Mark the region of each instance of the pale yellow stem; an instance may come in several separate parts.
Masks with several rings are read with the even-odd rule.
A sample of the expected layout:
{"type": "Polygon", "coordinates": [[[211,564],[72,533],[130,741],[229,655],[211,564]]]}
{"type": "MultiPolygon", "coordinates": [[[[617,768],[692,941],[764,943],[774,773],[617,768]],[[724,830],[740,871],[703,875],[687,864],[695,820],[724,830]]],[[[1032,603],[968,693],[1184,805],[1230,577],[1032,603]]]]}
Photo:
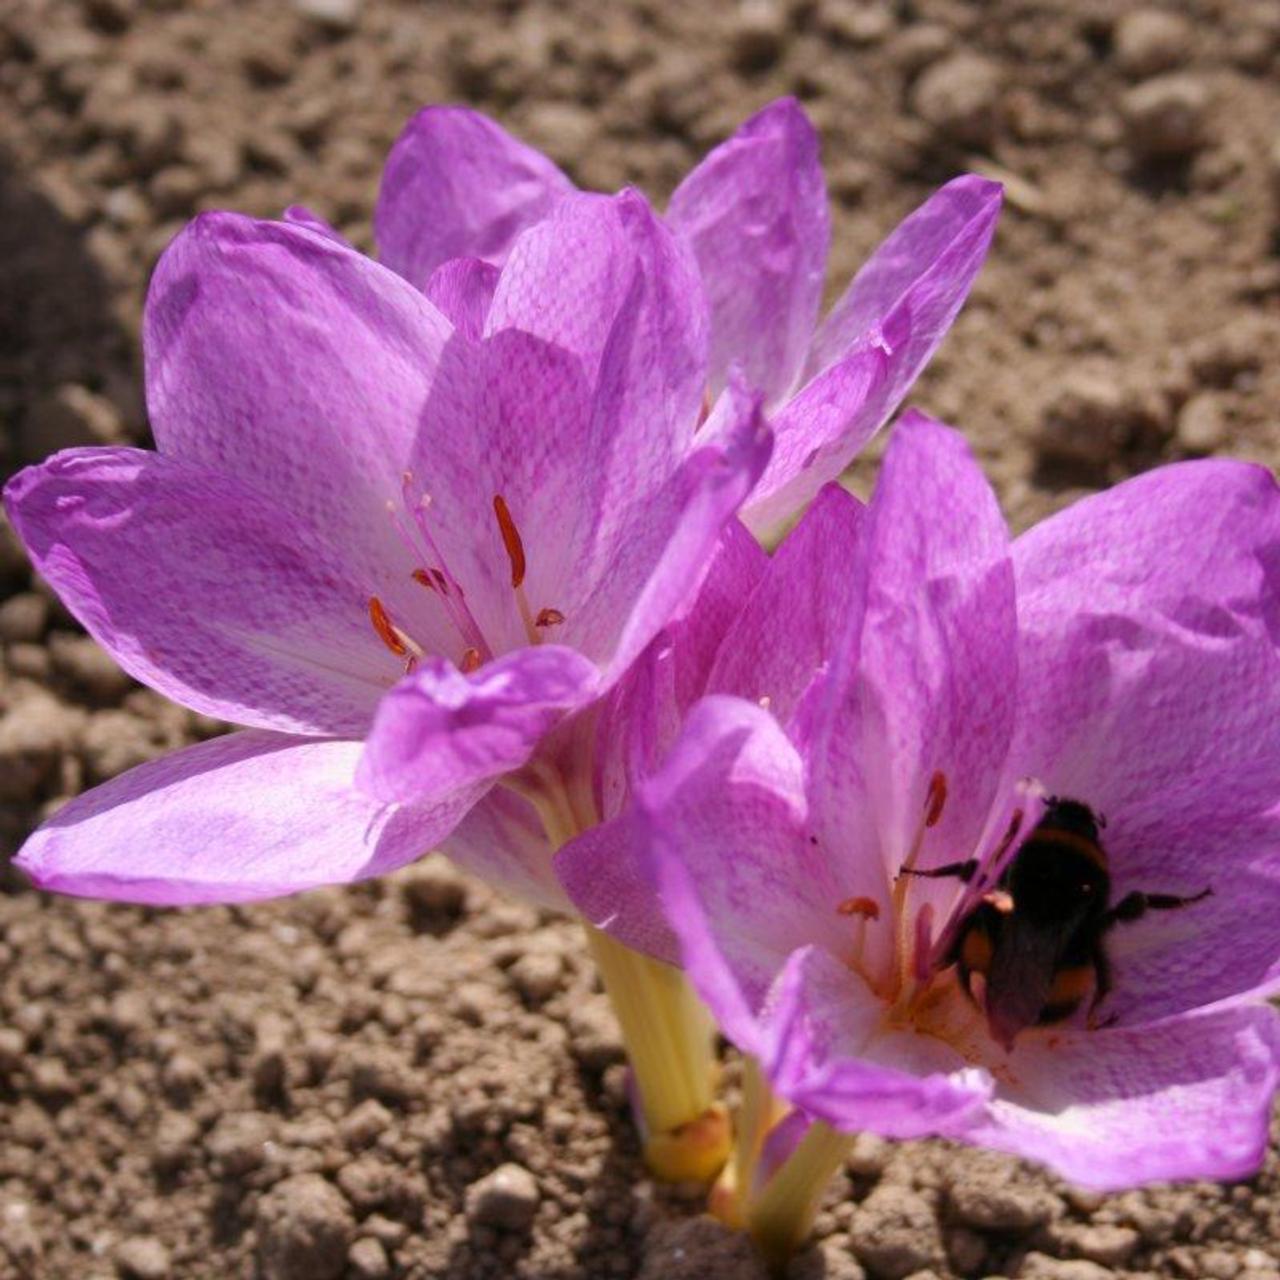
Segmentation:
{"type": "Polygon", "coordinates": [[[810,1232],[827,1185],[843,1163],[853,1142],[853,1136],[836,1131],[822,1121],[814,1121],[792,1154],[773,1176],[747,1209],[747,1228],[771,1267],[780,1270],[810,1232]]]}
{"type": "MultiPolygon", "coordinates": [[[[618,1020],[634,1078],[641,1112],[646,1160],[655,1176],[671,1181],[708,1181],[716,1175],[728,1155],[731,1136],[727,1111],[713,1098],[717,1079],[712,1021],[681,970],[631,949],[590,925],[585,925],[588,942],[618,1020]]],[[[533,765],[507,782],[536,807],[550,842],[555,849],[599,821],[587,786],[569,786],[555,766],[533,765]]]]}

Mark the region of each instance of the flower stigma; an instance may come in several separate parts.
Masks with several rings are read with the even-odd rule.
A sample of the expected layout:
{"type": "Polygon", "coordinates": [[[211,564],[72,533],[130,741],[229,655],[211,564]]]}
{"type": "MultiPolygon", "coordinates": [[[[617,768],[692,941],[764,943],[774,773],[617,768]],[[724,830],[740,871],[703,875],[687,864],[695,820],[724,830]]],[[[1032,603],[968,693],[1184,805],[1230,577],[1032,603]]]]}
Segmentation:
{"type": "MultiPolygon", "coordinates": [[[[414,473],[407,471],[402,474],[401,504],[388,500],[385,506],[399,536],[416,560],[426,560],[428,567],[414,567],[409,576],[439,601],[464,648],[456,664],[463,675],[473,673],[494,657],[498,649],[489,643],[468,603],[462,586],[450,572],[428,521],[431,495],[416,491],[414,473]]],[[[524,588],[528,560],[517,525],[504,496],[496,493],[492,500],[497,527],[510,564],[511,587],[524,631],[530,645],[542,644],[547,629],[561,625],[567,620],[563,611],[549,606],[532,613],[524,588]]],[[[394,621],[380,596],[369,596],[368,611],[372,628],[389,651],[405,660],[405,674],[411,674],[427,652],[401,623],[394,621]]]]}

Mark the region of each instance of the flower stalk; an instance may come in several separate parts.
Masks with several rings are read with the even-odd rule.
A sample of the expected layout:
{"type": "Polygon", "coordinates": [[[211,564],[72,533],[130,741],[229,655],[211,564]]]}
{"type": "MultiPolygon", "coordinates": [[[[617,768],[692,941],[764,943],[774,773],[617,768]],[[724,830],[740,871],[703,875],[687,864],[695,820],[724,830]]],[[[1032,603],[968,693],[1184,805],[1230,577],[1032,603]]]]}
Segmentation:
{"type": "MultiPolygon", "coordinates": [[[[709,1182],[721,1170],[731,1150],[731,1129],[727,1109],[714,1099],[719,1073],[714,1051],[714,1027],[710,1016],[681,970],[622,944],[589,924],[585,926],[587,941],[619,1024],[633,1077],[637,1120],[640,1128],[645,1159],[652,1173],[661,1180],[709,1182]]],[[[507,784],[534,804],[553,850],[599,822],[596,807],[584,770],[571,770],[575,781],[569,781],[557,766],[535,761],[507,784]]]]}
{"type": "Polygon", "coordinates": [[[746,1227],[772,1269],[781,1270],[810,1232],[827,1185],[843,1163],[853,1143],[853,1137],[832,1128],[824,1122],[814,1120],[793,1152],[746,1207],[746,1227]]]}

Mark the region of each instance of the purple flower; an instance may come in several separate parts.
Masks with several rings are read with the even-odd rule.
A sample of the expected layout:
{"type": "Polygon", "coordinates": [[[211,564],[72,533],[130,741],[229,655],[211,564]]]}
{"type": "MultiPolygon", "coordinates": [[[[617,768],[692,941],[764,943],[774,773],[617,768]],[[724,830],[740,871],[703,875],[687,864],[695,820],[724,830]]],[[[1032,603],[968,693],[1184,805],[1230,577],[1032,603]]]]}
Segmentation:
{"type": "MultiPolygon", "coordinates": [[[[797,102],[783,98],[760,111],[686,176],[671,198],[666,220],[693,250],[711,302],[709,393],[718,394],[735,363],[764,394],[778,445],[742,516],[754,530],[769,530],[800,509],[825,482],[835,478],[896,408],[948,329],[966,296],[989,246],[1000,205],[1000,185],[969,175],[948,183],[901,224],[867,262],[820,325],[818,321],[831,233],[817,135],[797,102]]],[[[456,107],[428,107],[411,119],[390,153],[374,220],[383,262],[423,289],[444,264],[465,255],[500,265],[521,230],[543,219],[574,186],[552,162],[477,113],[456,107]]]]}
{"type": "MultiPolygon", "coordinates": [[[[634,192],[615,197],[571,196],[515,242],[501,271],[478,262],[445,263],[419,291],[300,210],[275,223],[216,213],[198,218],[163,255],[149,293],[144,329],[148,406],[159,450],[73,449],[13,478],[4,502],[37,567],[85,626],[132,675],[187,706],[248,727],[133,771],[70,803],[29,840],[18,861],[43,888],[158,903],[248,900],[385,872],[431,849],[503,776],[534,768],[548,736],[606,692],[697,587],[722,526],[758,478],[770,450],[755,399],[732,381],[696,438],[707,380],[707,309],[693,259],[634,192]]],[[[508,885],[560,902],[550,871],[510,860],[508,885]]]]}
{"type": "MultiPolygon", "coordinates": [[[[1083,501],[1011,543],[993,496],[958,436],[913,414],[895,432],[869,509],[830,488],[793,536],[827,547],[815,577],[840,576],[843,592],[823,584],[814,606],[844,614],[826,671],[797,703],[785,670],[778,717],[745,698],[714,696],[697,704],[660,772],[640,790],[660,896],[689,975],[728,1036],[758,1062],[770,1087],[813,1120],[900,1137],[938,1134],[1043,1161],[1078,1182],[1106,1189],[1168,1177],[1236,1177],[1256,1169],[1264,1151],[1280,1046],[1276,1013],[1260,1000],[1280,982],[1280,490],[1263,468],[1217,460],[1165,467],[1083,501]],[[1013,864],[1049,875],[1057,920],[1105,867],[1109,889],[1096,952],[1074,953],[1026,929],[1037,891],[1030,878],[1004,875],[1013,864]],[[1021,860],[1028,843],[1053,836],[1058,848],[1047,864],[1021,860]],[[1009,919],[972,937],[979,910],[1009,919]],[[1068,799],[1106,823],[1096,832],[1068,799]]],[[[795,626],[801,653],[816,622],[795,610],[760,644],[753,698],[775,698],[777,632],[795,626]]],[[[623,940],[652,941],[652,906],[637,895],[616,907],[609,928],[623,940]]]]}

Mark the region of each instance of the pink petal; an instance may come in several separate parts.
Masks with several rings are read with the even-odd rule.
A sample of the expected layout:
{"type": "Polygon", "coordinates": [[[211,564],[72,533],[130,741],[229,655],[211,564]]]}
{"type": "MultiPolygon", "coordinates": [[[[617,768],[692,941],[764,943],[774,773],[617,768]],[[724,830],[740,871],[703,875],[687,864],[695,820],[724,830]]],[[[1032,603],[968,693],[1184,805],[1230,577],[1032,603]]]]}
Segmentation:
{"type": "Polygon", "coordinates": [[[457,258],[444,263],[433,272],[424,289],[426,296],[449,321],[457,329],[473,340],[479,339],[483,332],[499,276],[497,268],[481,259],[471,258],[457,258]]]}
{"type": "Polygon", "coordinates": [[[358,775],[358,784],[369,793],[387,802],[428,803],[473,784],[489,782],[526,764],[545,735],[567,714],[596,696],[599,671],[577,652],[554,644],[520,649],[497,658],[467,676],[442,659],[431,659],[384,697],[375,718],[358,775]]]}
{"type": "Polygon", "coordinates": [[[549,910],[568,912],[572,910],[552,871],[553,849],[533,804],[502,785],[490,788],[440,845],[441,851],[468,872],[508,895],[549,910]]]}
{"type": "Polygon", "coordinates": [[[144,324],[148,406],[159,450],[163,454],[239,477],[300,521],[332,540],[367,576],[385,572],[390,564],[410,570],[385,505],[400,496],[401,479],[451,326],[422,295],[392,273],[326,235],[296,223],[259,222],[230,213],[202,214],[171,244],[158,265],[148,294],[144,324]]]}
{"type": "Polygon", "coordinates": [[[777,414],[773,425],[780,441],[776,458],[744,517],[755,529],[769,528],[802,506],[824,482],[835,479],[895,410],[947,332],[968,293],[990,244],[1002,200],[999,184],[968,175],[946,185],[903,222],[866,263],[818,331],[806,365],[802,389],[777,414]]]}
{"type": "Polygon", "coordinates": [[[367,726],[379,697],[403,672],[403,663],[380,642],[369,619],[368,601],[381,585],[334,544],[235,479],[153,453],[128,449],[85,449],[65,452],[16,476],[5,489],[5,505],[37,568],[96,639],[135,677],[195,710],[258,727],[324,734],[361,734],[367,726]]]}
{"type": "Polygon", "coordinates": [[[1275,1010],[1256,1005],[1173,1019],[1154,1025],[1064,1035],[1056,1041],[1042,1034],[1020,1046],[1009,1068],[1015,1080],[974,1121],[957,1127],[950,1136],[1044,1162],[1072,1182],[1102,1190],[1113,1190],[1154,1181],[1197,1178],[1238,1179],[1256,1173],[1266,1152],[1272,1100],[1280,1077],[1280,1021],[1275,1010]]]}
{"type": "Polygon", "coordinates": [[[421,809],[382,806],[360,795],[352,785],[361,743],[341,740],[304,740],[267,732],[249,731],[208,741],[140,766],[71,801],[29,839],[16,862],[41,888],[68,894],[161,905],[250,901],[384,874],[426,853],[449,831],[476,798],[477,789],[459,791],[421,809]]]}
{"type": "Polygon", "coordinates": [[[1125,1021],[1161,1017],[1280,980],[1280,558],[1280,490],[1265,469],[1227,461],[1204,461],[1164,467],[1076,504],[1018,539],[1013,548],[1019,591],[1023,700],[1016,766],[1056,793],[1083,800],[1109,821],[1103,836],[1113,872],[1113,901],[1132,891],[1189,895],[1211,887],[1213,896],[1186,909],[1150,912],[1140,921],[1118,924],[1107,941],[1115,970],[1115,991],[1105,1010],[1125,1021]]]}
{"type": "Polygon", "coordinates": [[[747,380],[762,390],[769,406],[784,399],[796,380],[814,330],[823,287],[830,230],[817,134],[794,98],[773,102],[742,125],[731,138],[713,150],[682,182],[671,198],[668,220],[691,244],[707,289],[712,315],[711,392],[716,395],[725,383],[730,365],[737,362],[747,380]]]}
{"type": "Polygon", "coordinates": [[[422,288],[439,265],[453,258],[474,257],[501,265],[521,231],[547,217],[559,199],[575,190],[572,183],[547,157],[517,140],[485,116],[462,107],[432,106],[419,111],[407,124],[388,156],[375,212],[374,227],[382,261],[412,283],[422,288]]]}
{"type": "MultiPolygon", "coordinates": [[[[846,635],[833,658],[832,702],[822,747],[815,750],[814,794],[819,835],[834,848],[846,849],[852,862],[882,867],[879,901],[924,827],[925,814],[941,785],[945,799],[938,821],[928,829],[918,866],[947,862],[978,844],[999,789],[1014,722],[1017,689],[1015,601],[1007,531],[994,496],[961,436],[913,412],[903,419],[887,449],[870,507],[858,563],[865,580],[846,635]]],[[[948,881],[919,881],[913,891],[918,902],[954,898],[955,885],[948,881]]]]}
{"type": "Polygon", "coordinates": [[[852,495],[835,485],[827,486],[768,562],[768,567],[754,590],[738,599],[735,619],[723,639],[707,683],[708,692],[732,693],[756,701],[766,700],[769,711],[787,727],[806,693],[825,671],[829,657],[846,627],[858,581],[853,571],[865,509],[852,495]]]}

